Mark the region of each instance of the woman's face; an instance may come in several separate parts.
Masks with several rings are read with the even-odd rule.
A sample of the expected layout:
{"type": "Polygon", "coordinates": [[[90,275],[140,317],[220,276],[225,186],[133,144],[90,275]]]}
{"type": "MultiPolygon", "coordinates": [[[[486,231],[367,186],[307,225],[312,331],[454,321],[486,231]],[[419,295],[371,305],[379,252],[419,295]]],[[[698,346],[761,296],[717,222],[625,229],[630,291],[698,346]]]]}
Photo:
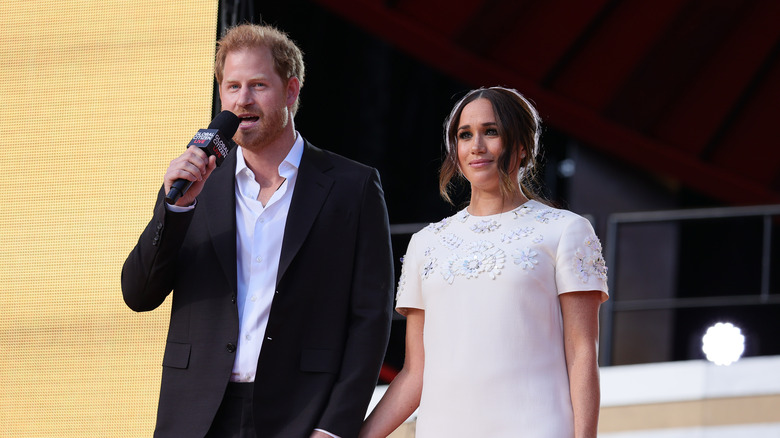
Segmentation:
{"type": "Polygon", "coordinates": [[[491,102],[484,98],[480,98],[469,103],[463,108],[458,124],[456,137],[459,168],[464,176],[471,184],[473,189],[490,191],[499,190],[500,175],[498,169],[498,160],[503,150],[503,143],[499,135],[497,122],[491,102]]]}

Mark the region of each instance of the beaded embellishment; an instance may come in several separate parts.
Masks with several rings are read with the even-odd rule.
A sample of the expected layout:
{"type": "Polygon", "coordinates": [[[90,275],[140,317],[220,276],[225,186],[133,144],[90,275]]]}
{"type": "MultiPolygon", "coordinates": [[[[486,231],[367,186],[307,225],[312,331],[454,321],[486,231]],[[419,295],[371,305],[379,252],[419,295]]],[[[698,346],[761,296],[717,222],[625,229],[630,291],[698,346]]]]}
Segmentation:
{"type": "Polygon", "coordinates": [[[440,240],[443,245],[447,248],[453,250],[459,247],[464,240],[453,233],[448,233],[448,234],[441,236],[440,240]]]}
{"type": "Polygon", "coordinates": [[[537,256],[538,252],[534,250],[529,247],[525,247],[525,248],[521,250],[519,248],[515,250],[514,259],[515,259],[514,263],[521,266],[524,271],[533,270],[535,265],[538,264],[537,256]]]}
{"type": "Polygon", "coordinates": [[[552,220],[557,220],[562,217],[561,213],[553,209],[548,208],[539,212],[535,218],[538,222],[548,224],[552,218],[552,220]]]}
{"type": "Polygon", "coordinates": [[[475,223],[469,228],[476,233],[481,234],[494,231],[498,229],[501,225],[495,220],[484,219],[486,220],[480,220],[475,223]]]}
{"type": "Polygon", "coordinates": [[[584,239],[584,248],[579,248],[575,251],[575,255],[573,263],[575,271],[583,283],[587,283],[590,279],[593,276],[603,281],[607,280],[607,267],[602,255],[602,247],[597,236],[593,234],[584,239]]]}
{"type": "MultiPolygon", "coordinates": [[[[404,264],[402,266],[401,275],[400,275],[395,299],[398,300],[402,295],[405,290],[406,286],[406,265],[404,264]]],[[[404,258],[405,257],[401,257],[401,262],[404,263],[404,258]]]]}
{"type": "Polygon", "coordinates": [[[524,228],[517,228],[512,230],[507,233],[501,235],[501,242],[504,243],[514,240],[518,240],[529,236],[533,233],[534,229],[533,227],[526,227],[524,228]]]}
{"type": "Polygon", "coordinates": [[[504,267],[505,255],[504,251],[487,241],[477,241],[468,244],[462,251],[452,255],[447,262],[446,267],[442,273],[445,280],[450,284],[452,284],[456,276],[463,276],[468,279],[472,278],[476,278],[481,274],[487,274],[491,279],[495,279],[504,267]]]}
{"type": "Polygon", "coordinates": [[[452,217],[448,217],[438,222],[429,224],[426,228],[436,234],[437,234],[446,228],[450,223],[452,219],[452,217]]]}
{"type": "Polygon", "coordinates": [[[517,219],[525,216],[529,213],[535,209],[532,205],[525,204],[523,205],[513,211],[514,217],[515,215],[514,219],[517,219]]]}
{"type": "Polygon", "coordinates": [[[436,258],[430,257],[423,266],[421,276],[423,280],[428,278],[430,275],[434,270],[436,266],[436,258]]]}

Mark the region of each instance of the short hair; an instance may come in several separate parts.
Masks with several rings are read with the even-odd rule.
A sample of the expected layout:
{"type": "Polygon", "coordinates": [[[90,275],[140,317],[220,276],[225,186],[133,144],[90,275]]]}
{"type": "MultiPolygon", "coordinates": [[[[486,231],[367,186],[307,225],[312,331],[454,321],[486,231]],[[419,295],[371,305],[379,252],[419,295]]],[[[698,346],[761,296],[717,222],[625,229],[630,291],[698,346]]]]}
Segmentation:
{"type": "Polygon", "coordinates": [[[457,146],[457,133],[461,115],[465,106],[478,99],[485,98],[491,103],[497,122],[497,130],[503,145],[503,150],[497,162],[500,179],[499,185],[502,196],[507,198],[517,193],[511,177],[513,162],[519,162],[518,182],[521,194],[530,199],[542,199],[537,190],[538,184],[535,170],[539,161],[541,120],[537,111],[530,101],[516,90],[502,87],[484,87],[470,91],[456,103],[444,124],[445,157],[439,175],[439,187],[441,196],[449,203],[453,202],[450,196],[451,182],[454,177],[462,175],[459,164],[457,146]],[[525,147],[525,157],[521,159],[521,147],[525,147]]]}
{"type": "MultiPolygon", "coordinates": [[[[242,24],[228,29],[217,43],[217,49],[215,63],[215,76],[217,83],[221,84],[227,55],[232,52],[244,49],[255,49],[263,47],[269,48],[274,62],[274,68],[277,73],[285,82],[294,77],[298,79],[301,89],[304,83],[305,70],[302,51],[284,32],[272,26],[268,25],[242,24]]],[[[298,98],[292,108],[293,116],[297,112],[301,98],[298,98]]]]}

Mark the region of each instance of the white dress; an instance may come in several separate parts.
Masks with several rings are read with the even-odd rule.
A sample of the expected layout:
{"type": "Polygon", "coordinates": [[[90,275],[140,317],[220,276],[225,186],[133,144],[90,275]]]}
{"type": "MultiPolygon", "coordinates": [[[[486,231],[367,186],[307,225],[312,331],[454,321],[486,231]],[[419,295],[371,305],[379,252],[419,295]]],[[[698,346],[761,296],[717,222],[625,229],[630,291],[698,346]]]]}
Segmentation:
{"type": "Polygon", "coordinates": [[[466,210],[427,227],[412,236],[404,259],[397,295],[397,308],[401,314],[408,308],[425,309],[424,341],[425,359],[422,396],[416,427],[416,438],[465,437],[503,437],[564,438],[573,436],[573,417],[563,343],[562,319],[558,295],[565,292],[596,290],[602,291],[602,300],[607,298],[606,270],[599,241],[588,220],[569,211],[551,208],[532,199],[511,212],[487,216],[472,216],[466,210]]]}

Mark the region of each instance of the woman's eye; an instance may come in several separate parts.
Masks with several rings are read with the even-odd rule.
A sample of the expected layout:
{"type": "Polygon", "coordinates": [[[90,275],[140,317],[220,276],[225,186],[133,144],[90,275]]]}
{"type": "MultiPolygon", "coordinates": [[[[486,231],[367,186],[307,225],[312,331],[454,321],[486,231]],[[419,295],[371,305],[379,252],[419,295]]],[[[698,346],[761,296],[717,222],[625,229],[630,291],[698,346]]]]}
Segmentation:
{"type": "Polygon", "coordinates": [[[458,139],[464,140],[469,139],[473,136],[472,135],[470,132],[467,131],[463,131],[465,132],[460,132],[458,135],[458,139]]]}
{"type": "Polygon", "coordinates": [[[497,136],[498,134],[498,133],[497,129],[493,128],[488,128],[486,131],[486,135],[493,136],[497,136]]]}

